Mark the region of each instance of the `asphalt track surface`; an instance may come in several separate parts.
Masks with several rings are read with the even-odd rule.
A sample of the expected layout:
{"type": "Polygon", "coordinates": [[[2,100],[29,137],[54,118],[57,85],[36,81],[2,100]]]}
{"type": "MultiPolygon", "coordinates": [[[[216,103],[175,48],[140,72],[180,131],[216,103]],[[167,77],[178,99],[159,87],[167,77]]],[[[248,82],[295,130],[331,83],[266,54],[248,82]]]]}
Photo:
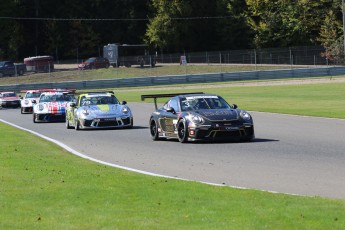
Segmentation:
{"type": "Polygon", "coordinates": [[[112,164],[161,175],[229,186],[248,188],[284,193],[345,199],[345,120],[297,116],[254,112],[251,113],[254,119],[256,137],[252,142],[236,143],[190,143],[182,144],[174,140],[152,141],[149,134],[148,119],[154,108],[153,104],[139,103],[128,103],[134,113],[134,129],[95,130],[83,131],[67,130],[64,123],[33,123],[31,114],[21,115],[19,109],[0,109],[0,119],[34,131],[61,142],[84,155],[112,164]]]}

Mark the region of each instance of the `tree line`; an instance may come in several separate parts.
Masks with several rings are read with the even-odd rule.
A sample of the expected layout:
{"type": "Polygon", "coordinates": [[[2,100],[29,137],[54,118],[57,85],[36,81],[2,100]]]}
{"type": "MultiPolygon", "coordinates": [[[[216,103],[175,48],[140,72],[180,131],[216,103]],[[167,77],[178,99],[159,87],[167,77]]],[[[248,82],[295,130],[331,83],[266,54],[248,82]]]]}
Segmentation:
{"type": "Polygon", "coordinates": [[[147,44],[156,52],[170,53],[262,48],[314,45],[323,45],[327,51],[324,55],[333,59],[343,55],[343,41],[342,6],[340,0],[321,0],[317,1],[309,0],[208,0],[75,0],[71,1],[61,0],[0,0],[0,58],[18,60],[30,56],[44,55],[48,54],[61,59],[75,57],[77,51],[82,58],[93,55],[101,55],[102,46],[110,43],[133,44],[147,44]]]}

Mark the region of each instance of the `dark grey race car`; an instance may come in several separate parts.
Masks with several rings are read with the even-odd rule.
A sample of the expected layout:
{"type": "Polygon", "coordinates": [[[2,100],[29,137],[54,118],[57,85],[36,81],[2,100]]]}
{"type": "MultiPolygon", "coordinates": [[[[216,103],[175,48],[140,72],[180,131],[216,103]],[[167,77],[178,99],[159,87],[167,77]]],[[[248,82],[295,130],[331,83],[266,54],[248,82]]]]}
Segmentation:
{"type": "Polygon", "coordinates": [[[149,121],[150,133],[153,140],[157,140],[161,138],[176,138],[183,143],[189,141],[250,141],[255,137],[253,120],[250,114],[244,110],[238,109],[236,104],[229,105],[221,96],[212,94],[196,93],[189,93],[183,94],[164,94],[142,95],[140,99],[153,98],[155,103],[156,109],[152,114],[149,121]],[[164,97],[172,97],[161,108],[157,109],[157,98],[162,98],[164,97]]]}

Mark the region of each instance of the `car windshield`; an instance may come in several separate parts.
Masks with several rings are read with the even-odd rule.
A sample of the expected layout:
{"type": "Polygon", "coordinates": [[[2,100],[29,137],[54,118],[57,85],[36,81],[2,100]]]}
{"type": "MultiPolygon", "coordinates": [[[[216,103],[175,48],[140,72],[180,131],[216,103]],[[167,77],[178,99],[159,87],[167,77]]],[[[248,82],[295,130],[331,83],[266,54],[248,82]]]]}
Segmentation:
{"type": "Polygon", "coordinates": [[[92,96],[82,97],[80,102],[81,106],[94,105],[111,104],[119,104],[119,102],[115,96],[111,95],[112,96],[106,95],[98,95],[96,96],[92,96]]]}
{"type": "Polygon", "coordinates": [[[182,111],[187,111],[205,109],[227,109],[231,108],[227,102],[223,99],[221,97],[215,96],[192,96],[188,97],[182,98],[180,102],[182,111]]]}
{"type": "Polygon", "coordinates": [[[41,92],[29,92],[26,94],[26,98],[39,98],[41,94],[41,92]]]}
{"type": "Polygon", "coordinates": [[[73,96],[69,95],[65,95],[61,94],[62,95],[44,95],[40,98],[40,102],[58,102],[71,101],[73,100],[73,96]]]}
{"type": "Polygon", "coordinates": [[[5,93],[4,92],[3,97],[16,97],[16,94],[14,93],[5,93]]]}
{"type": "Polygon", "coordinates": [[[95,62],[96,58],[90,58],[85,61],[87,63],[95,62]]]}

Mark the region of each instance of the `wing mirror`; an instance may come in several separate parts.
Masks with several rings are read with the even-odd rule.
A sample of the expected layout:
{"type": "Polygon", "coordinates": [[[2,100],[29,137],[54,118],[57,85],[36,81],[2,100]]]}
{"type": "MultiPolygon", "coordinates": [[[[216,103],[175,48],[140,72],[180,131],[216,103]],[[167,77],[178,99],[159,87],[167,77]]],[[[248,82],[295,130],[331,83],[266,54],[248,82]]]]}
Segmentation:
{"type": "Polygon", "coordinates": [[[126,105],[128,103],[126,101],[122,101],[122,105],[126,105]]]}
{"type": "Polygon", "coordinates": [[[32,102],[34,104],[36,104],[37,103],[35,99],[33,99],[32,102]]]}
{"type": "Polygon", "coordinates": [[[233,109],[237,109],[239,107],[235,104],[232,105],[233,109]]]}
{"type": "Polygon", "coordinates": [[[76,103],[74,102],[70,102],[69,106],[73,108],[76,107],[76,103]]]}
{"type": "Polygon", "coordinates": [[[176,113],[173,107],[168,107],[166,111],[174,114],[176,113]]]}

